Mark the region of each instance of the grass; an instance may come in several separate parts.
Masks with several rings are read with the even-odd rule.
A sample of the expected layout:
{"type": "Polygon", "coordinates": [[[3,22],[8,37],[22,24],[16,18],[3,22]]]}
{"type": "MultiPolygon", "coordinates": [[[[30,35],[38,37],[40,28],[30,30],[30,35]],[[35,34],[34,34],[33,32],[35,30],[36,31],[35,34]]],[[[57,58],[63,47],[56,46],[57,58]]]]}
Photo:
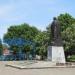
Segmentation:
{"type": "Polygon", "coordinates": [[[75,55],[73,55],[69,57],[68,60],[68,61],[72,61],[75,62],[75,55]]]}

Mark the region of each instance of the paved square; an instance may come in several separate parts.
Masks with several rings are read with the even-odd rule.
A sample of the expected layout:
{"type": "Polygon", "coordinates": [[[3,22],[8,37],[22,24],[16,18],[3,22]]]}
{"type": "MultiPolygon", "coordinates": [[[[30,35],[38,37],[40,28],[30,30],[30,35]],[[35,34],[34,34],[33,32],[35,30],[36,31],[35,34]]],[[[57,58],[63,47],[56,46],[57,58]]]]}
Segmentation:
{"type": "Polygon", "coordinates": [[[18,69],[10,67],[6,67],[5,64],[8,62],[3,61],[5,62],[0,62],[0,75],[75,75],[75,68],[57,68],[43,69],[18,69]]]}

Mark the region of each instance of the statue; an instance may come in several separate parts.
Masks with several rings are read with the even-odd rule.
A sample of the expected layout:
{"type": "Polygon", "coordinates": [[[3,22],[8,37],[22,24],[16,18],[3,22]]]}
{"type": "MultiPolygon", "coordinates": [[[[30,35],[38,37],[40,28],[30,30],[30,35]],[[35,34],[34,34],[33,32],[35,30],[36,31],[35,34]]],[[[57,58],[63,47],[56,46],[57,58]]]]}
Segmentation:
{"type": "Polygon", "coordinates": [[[53,62],[60,63],[65,63],[66,62],[65,59],[64,49],[62,44],[61,33],[60,29],[61,31],[60,27],[60,23],[55,16],[53,19],[53,21],[51,25],[51,35],[52,37],[51,44],[52,45],[48,46],[47,51],[48,51],[47,58],[48,60],[53,62]]]}
{"type": "Polygon", "coordinates": [[[53,21],[51,25],[51,34],[52,38],[51,45],[54,46],[62,46],[62,42],[60,29],[60,22],[58,21],[56,17],[55,18],[54,16],[53,21]]]}

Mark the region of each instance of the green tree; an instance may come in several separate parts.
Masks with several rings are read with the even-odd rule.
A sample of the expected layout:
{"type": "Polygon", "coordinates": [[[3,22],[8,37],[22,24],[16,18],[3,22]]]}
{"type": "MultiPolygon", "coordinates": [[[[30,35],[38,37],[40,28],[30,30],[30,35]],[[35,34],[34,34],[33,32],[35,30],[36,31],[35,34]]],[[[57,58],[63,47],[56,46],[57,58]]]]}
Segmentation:
{"type": "Polygon", "coordinates": [[[51,43],[52,36],[51,35],[51,24],[49,24],[46,29],[46,34],[48,39],[47,40],[49,46],[51,43]]]}
{"type": "Polygon", "coordinates": [[[72,48],[75,48],[75,24],[73,24],[67,28],[65,32],[64,30],[62,33],[62,35],[64,39],[63,38],[64,42],[64,46],[65,50],[75,50],[72,48]]]}
{"type": "Polygon", "coordinates": [[[60,22],[61,27],[62,31],[64,31],[75,22],[75,18],[73,18],[70,14],[66,13],[65,14],[61,14],[57,17],[60,22]]]}
{"type": "MultiPolygon", "coordinates": [[[[66,13],[65,14],[60,14],[59,16],[57,16],[58,20],[60,21],[60,25],[61,25],[61,36],[63,41],[63,46],[64,46],[65,51],[69,51],[72,52],[72,51],[75,52],[75,18],[70,15],[70,14],[66,13]]],[[[51,24],[49,24],[49,26],[47,28],[47,32],[51,34],[48,35],[48,38],[50,36],[51,39],[51,36],[50,36],[52,34],[50,33],[50,26],[51,24]]],[[[50,39],[49,40],[50,40],[50,39]]]]}
{"type": "MultiPolygon", "coordinates": [[[[25,23],[20,25],[16,26],[18,25],[14,26],[10,26],[10,28],[8,28],[8,32],[4,35],[4,40],[8,39],[17,38],[22,38],[26,40],[33,41],[36,36],[39,32],[39,30],[35,27],[31,26],[28,24],[25,23]]],[[[18,48],[14,49],[17,51],[18,51],[22,49],[24,48],[22,48],[18,50],[18,48]]],[[[13,48],[15,48],[14,46],[13,48]]],[[[11,47],[12,47],[12,46],[11,45],[11,47]]]]}
{"type": "Polygon", "coordinates": [[[33,40],[38,33],[39,31],[37,28],[29,26],[30,25],[25,23],[17,26],[10,26],[12,27],[8,28],[8,32],[4,35],[4,39],[13,38],[23,38],[27,40],[33,40]]]}
{"type": "Polygon", "coordinates": [[[74,46],[73,40],[75,39],[74,36],[75,36],[74,32],[75,34],[75,26],[74,28],[75,22],[75,18],[73,18],[70,14],[66,13],[64,14],[60,14],[58,17],[59,22],[60,20],[61,29],[61,33],[62,37],[65,50],[70,50],[71,49],[71,45],[74,46]]]}
{"type": "Polygon", "coordinates": [[[36,46],[36,54],[40,55],[42,60],[43,59],[44,59],[45,56],[46,58],[47,49],[48,43],[48,39],[49,39],[47,35],[47,32],[46,31],[42,31],[44,32],[40,32],[35,38],[36,46]]]}
{"type": "Polygon", "coordinates": [[[11,47],[10,45],[10,50],[13,51],[14,54],[17,54],[19,51],[19,46],[13,45],[11,47]]]}
{"type": "Polygon", "coordinates": [[[32,46],[28,45],[24,45],[23,50],[23,51],[26,55],[26,58],[29,59],[29,55],[31,54],[32,46]]]}
{"type": "Polygon", "coordinates": [[[2,53],[3,48],[1,38],[0,40],[0,56],[2,53]]]}

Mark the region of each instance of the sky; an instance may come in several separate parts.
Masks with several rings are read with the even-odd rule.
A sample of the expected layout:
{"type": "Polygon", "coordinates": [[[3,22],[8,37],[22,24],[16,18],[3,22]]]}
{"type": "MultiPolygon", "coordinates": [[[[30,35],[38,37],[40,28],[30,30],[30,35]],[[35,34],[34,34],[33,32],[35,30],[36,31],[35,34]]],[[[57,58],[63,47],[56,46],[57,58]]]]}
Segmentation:
{"type": "Polygon", "coordinates": [[[0,38],[2,39],[4,34],[6,33],[8,28],[12,25],[17,25],[25,23],[31,24],[29,25],[37,27],[39,30],[45,30],[46,28],[49,24],[50,23],[51,23],[53,17],[60,15],[62,12],[62,14],[67,13],[68,13],[74,17],[75,17],[75,0],[0,0],[0,38]]]}

